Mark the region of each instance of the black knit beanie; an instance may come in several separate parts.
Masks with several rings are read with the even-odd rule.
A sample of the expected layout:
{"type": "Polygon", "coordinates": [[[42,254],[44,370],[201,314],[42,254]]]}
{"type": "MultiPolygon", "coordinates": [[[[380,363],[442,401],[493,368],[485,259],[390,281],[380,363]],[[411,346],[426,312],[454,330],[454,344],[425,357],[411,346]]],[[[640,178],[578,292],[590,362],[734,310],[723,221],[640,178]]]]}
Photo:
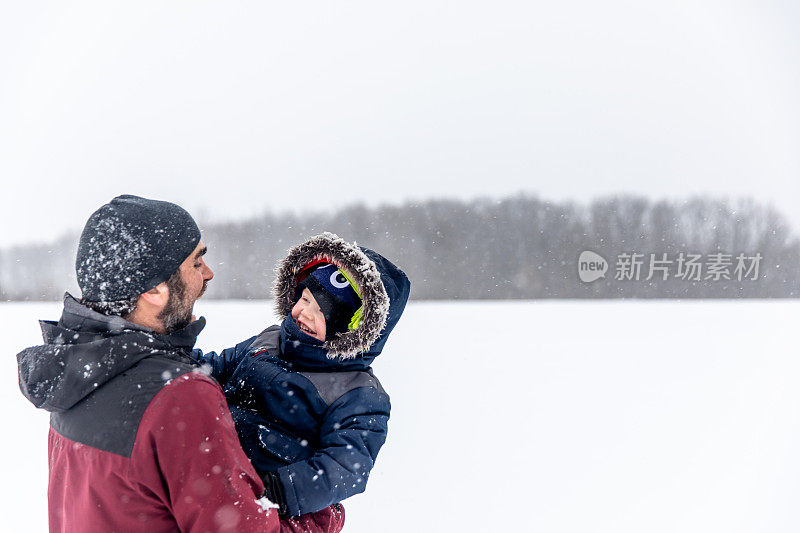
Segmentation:
{"type": "Polygon", "coordinates": [[[77,280],[84,299],[91,301],[117,301],[130,299],[151,289],[171,276],[196,247],[201,237],[199,228],[189,213],[179,206],[169,202],[147,199],[131,195],[123,195],[117,197],[94,212],[87,222],[80,238],[76,260],[77,280]]]}

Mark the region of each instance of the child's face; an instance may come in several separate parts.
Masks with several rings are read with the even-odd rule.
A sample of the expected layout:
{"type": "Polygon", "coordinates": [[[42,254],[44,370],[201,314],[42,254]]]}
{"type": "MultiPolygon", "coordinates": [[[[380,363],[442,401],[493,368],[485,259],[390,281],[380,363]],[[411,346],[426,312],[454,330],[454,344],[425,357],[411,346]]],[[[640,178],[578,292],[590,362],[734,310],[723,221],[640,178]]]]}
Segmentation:
{"type": "Polygon", "coordinates": [[[309,289],[305,288],[302,293],[300,298],[292,309],[291,314],[292,318],[296,320],[301,330],[305,333],[319,340],[324,341],[326,337],[326,324],[324,316],[320,308],[309,289]]]}

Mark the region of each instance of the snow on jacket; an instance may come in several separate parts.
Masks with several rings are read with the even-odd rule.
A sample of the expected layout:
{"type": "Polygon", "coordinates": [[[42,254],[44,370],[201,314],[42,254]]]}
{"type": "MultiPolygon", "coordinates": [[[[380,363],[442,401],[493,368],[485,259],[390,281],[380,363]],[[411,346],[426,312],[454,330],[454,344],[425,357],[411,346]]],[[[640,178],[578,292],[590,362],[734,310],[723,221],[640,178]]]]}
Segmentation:
{"type": "Polygon", "coordinates": [[[127,532],[217,532],[340,531],[344,517],[340,509],[329,509],[317,515],[283,522],[263,497],[263,485],[240,446],[222,391],[215,381],[199,371],[188,355],[205,323],[203,318],[170,335],[159,335],[146,328],[89,310],[67,294],[60,322],[41,321],[45,344],[25,349],[18,356],[19,384],[24,395],[37,407],[50,411],[48,500],[50,532],[82,531],[127,532]]]}
{"type": "Polygon", "coordinates": [[[385,441],[390,410],[390,399],[369,366],[381,352],[389,334],[401,316],[409,296],[410,284],[404,273],[389,261],[371,250],[351,245],[331,234],[323,234],[293,249],[279,267],[275,295],[279,314],[285,317],[281,325],[268,328],[264,332],[220,353],[194,354],[212,367],[211,373],[222,384],[244,449],[264,481],[270,499],[280,505],[282,514],[294,515],[315,511],[363,491],[379,450],[385,441]],[[334,263],[348,271],[361,290],[364,307],[360,327],[323,342],[303,333],[290,315],[299,271],[320,260],[334,263]]]}

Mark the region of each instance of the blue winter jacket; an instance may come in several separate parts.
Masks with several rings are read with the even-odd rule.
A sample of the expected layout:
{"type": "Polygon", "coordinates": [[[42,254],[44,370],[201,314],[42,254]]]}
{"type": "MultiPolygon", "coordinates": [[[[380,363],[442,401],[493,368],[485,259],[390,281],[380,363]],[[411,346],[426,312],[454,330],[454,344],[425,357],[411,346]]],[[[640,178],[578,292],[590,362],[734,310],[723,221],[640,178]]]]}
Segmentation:
{"type": "Polygon", "coordinates": [[[195,352],[195,356],[210,366],[212,374],[222,385],[243,447],[267,487],[267,493],[285,515],[293,516],[316,511],[363,491],[379,450],[385,441],[390,410],[389,397],[370,368],[370,364],[381,352],[389,334],[401,316],[409,296],[410,283],[402,271],[380,255],[367,249],[359,249],[374,263],[388,298],[388,308],[384,309],[385,325],[367,349],[356,353],[330,354],[331,343],[320,341],[302,332],[293,318],[287,316],[280,326],[272,326],[261,333],[217,354],[195,352]]]}

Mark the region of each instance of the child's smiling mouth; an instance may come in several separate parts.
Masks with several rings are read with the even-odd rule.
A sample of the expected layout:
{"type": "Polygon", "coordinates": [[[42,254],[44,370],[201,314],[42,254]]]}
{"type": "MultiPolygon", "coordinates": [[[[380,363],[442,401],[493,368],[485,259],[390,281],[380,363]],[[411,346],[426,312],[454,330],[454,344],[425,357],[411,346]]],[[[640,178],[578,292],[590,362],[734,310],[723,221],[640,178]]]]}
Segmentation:
{"type": "Polygon", "coordinates": [[[305,324],[302,322],[298,320],[298,323],[300,330],[312,336],[316,335],[316,331],[315,331],[310,328],[305,324]]]}

